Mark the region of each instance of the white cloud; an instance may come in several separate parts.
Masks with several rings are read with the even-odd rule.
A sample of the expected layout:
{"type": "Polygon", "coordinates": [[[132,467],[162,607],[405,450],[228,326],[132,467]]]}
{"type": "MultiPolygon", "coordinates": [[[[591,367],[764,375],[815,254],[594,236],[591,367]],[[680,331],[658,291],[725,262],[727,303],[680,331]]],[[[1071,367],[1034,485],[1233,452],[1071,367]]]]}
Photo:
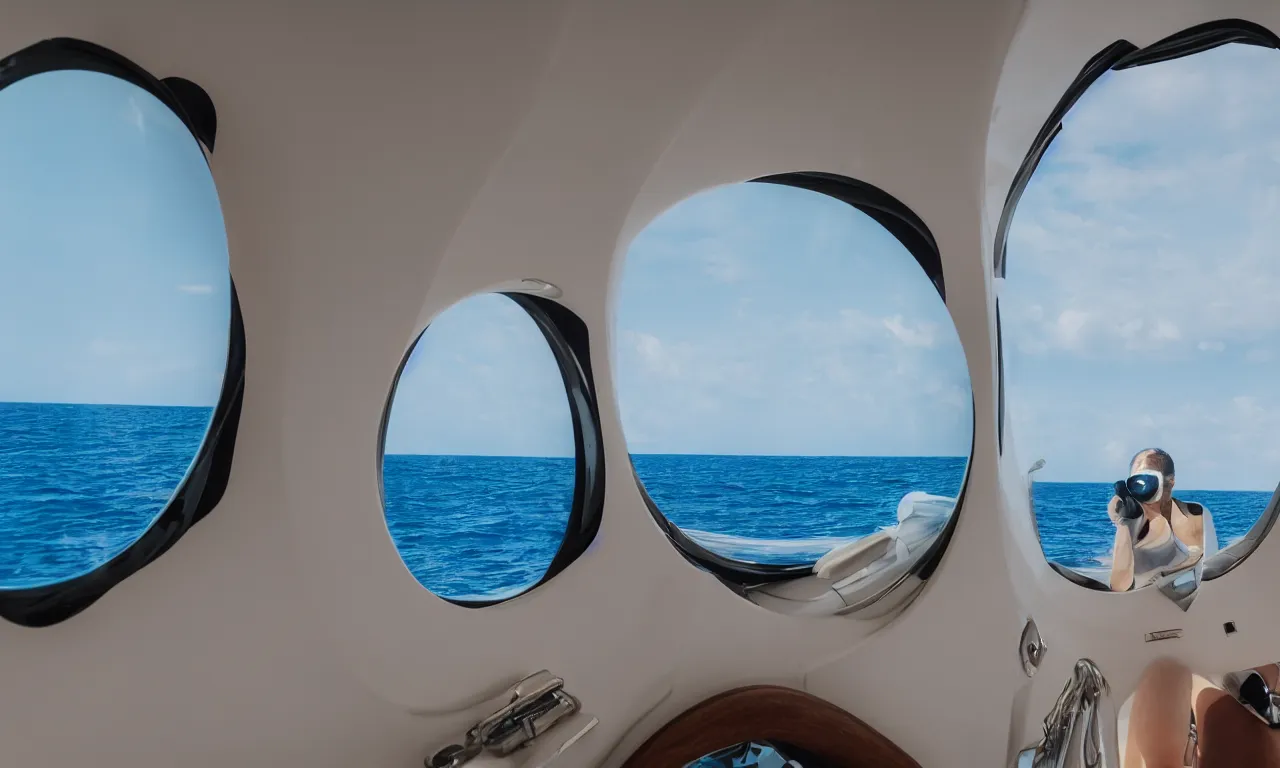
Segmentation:
{"type": "Polygon", "coordinates": [[[1181,332],[1177,325],[1167,319],[1159,318],[1155,322],[1150,335],[1152,339],[1160,341],[1175,341],[1181,339],[1181,332]]]}
{"type": "Polygon", "coordinates": [[[746,184],[714,189],[681,203],[637,236],[628,255],[617,304],[615,379],[619,408],[629,448],[637,452],[689,452],[822,455],[954,455],[967,452],[971,441],[971,399],[963,354],[945,308],[909,253],[875,221],[843,203],[814,193],[773,185],[746,184]]]}
{"type": "Polygon", "coordinates": [[[626,332],[625,336],[631,341],[637,354],[648,372],[656,373],[665,377],[676,378],[680,376],[680,366],[672,357],[660,339],[651,334],[639,332],[626,332]]]}
{"type": "Polygon", "coordinates": [[[1280,403],[1259,395],[1212,396],[1192,398],[1150,387],[1150,382],[1138,381],[1132,389],[1118,395],[1110,385],[1108,396],[1087,403],[1065,402],[1057,393],[1021,391],[1015,403],[1009,403],[1019,461],[1024,467],[1040,456],[1047,459],[1046,469],[1037,477],[1044,481],[1076,481],[1099,482],[1120,477],[1132,455],[1142,448],[1157,446],[1169,451],[1178,465],[1178,486],[1188,489],[1271,490],[1280,478],[1276,457],[1280,457],[1280,403]]]}
{"type": "Polygon", "coordinates": [[[1090,320],[1090,312],[1074,309],[1066,309],[1059,314],[1054,327],[1054,336],[1061,346],[1069,348],[1077,346],[1090,320]]]}
{"type": "Polygon", "coordinates": [[[146,132],[146,117],[141,107],[137,102],[136,98],[131,96],[128,100],[128,120],[141,132],[146,132]]]}
{"type": "Polygon", "coordinates": [[[972,401],[959,340],[930,321],[909,322],[901,316],[877,317],[850,308],[820,314],[808,309],[793,320],[764,315],[743,319],[726,333],[701,328],[696,340],[669,340],[647,332],[623,331],[618,368],[619,399],[629,446],[637,452],[670,451],[823,454],[953,455],[967,450],[972,401]]]}
{"type": "Polygon", "coordinates": [[[1280,314],[1271,309],[1280,289],[1280,177],[1275,136],[1280,129],[1280,102],[1270,82],[1280,75],[1280,56],[1274,51],[1232,46],[1181,60],[1110,74],[1072,109],[1061,133],[1033,178],[1015,216],[1009,243],[1010,273],[1002,304],[1025,320],[1005,324],[1019,349],[1050,347],[1088,357],[1160,349],[1167,359],[1227,341],[1273,338],[1280,330],[1280,314]],[[1058,316],[1058,325],[1040,322],[1041,315],[1058,316]]]}
{"type": "Polygon", "coordinates": [[[1183,488],[1271,488],[1280,477],[1280,432],[1280,405],[1272,396],[1280,318],[1273,305],[1280,292],[1280,134],[1280,54],[1268,49],[1228,46],[1180,60],[1106,75],[1073,109],[1019,205],[1010,234],[1008,275],[1001,296],[1006,353],[1007,408],[1023,464],[1044,455],[1048,460],[1043,480],[1101,481],[1123,470],[1118,465],[1140,448],[1158,444],[1175,454],[1183,488]]]}
{"type": "Polygon", "coordinates": [[[213,293],[213,286],[208,284],[183,284],[176,287],[181,292],[196,295],[207,295],[213,293]]]}
{"type": "Polygon", "coordinates": [[[914,328],[906,325],[901,315],[895,315],[882,320],[882,324],[897,340],[906,345],[930,348],[935,345],[937,327],[929,323],[919,323],[914,328]]]}

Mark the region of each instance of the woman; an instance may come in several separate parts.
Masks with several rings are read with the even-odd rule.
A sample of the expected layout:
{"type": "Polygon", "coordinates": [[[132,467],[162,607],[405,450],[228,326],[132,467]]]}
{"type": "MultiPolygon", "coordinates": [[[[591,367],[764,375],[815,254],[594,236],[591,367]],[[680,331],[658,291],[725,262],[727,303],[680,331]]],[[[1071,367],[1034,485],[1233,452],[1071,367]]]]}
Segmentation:
{"type": "Polygon", "coordinates": [[[1131,461],[1129,479],[1117,485],[1117,491],[1126,496],[1114,495],[1108,507],[1108,515],[1117,526],[1113,547],[1110,587],[1115,591],[1124,591],[1148,585],[1160,572],[1190,564],[1212,553],[1206,550],[1206,538],[1211,538],[1209,550],[1217,549],[1211,521],[1206,528],[1206,516],[1204,506],[1174,499],[1172,493],[1175,483],[1174,463],[1170,455],[1161,449],[1151,448],[1139,452],[1131,461]]]}
{"type": "MultiPolygon", "coordinates": [[[[1196,675],[1175,659],[1161,659],[1152,663],[1144,672],[1133,698],[1123,768],[1182,768],[1193,764],[1200,768],[1280,768],[1280,730],[1271,729],[1263,719],[1271,714],[1269,695],[1256,696],[1252,713],[1237,699],[1243,675],[1228,677],[1231,693],[1196,675]],[[1194,712],[1196,739],[1191,739],[1194,712]]],[[[1211,517],[1201,505],[1182,502],[1171,497],[1175,481],[1173,460],[1165,451],[1156,448],[1140,451],[1132,460],[1124,491],[1140,506],[1140,512],[1119,496],[1113,497],[1107,512],[1117,525],[1110,588],[1121,592],[1146,585],[1161,571],[1207,556],[1217,549],[1211,517]]],[[[1273,664],[1253,669],[1260,679],[1250,680],[1251,689],[1271,691],[1280,683],[1280,668],[1273,664]]]]}

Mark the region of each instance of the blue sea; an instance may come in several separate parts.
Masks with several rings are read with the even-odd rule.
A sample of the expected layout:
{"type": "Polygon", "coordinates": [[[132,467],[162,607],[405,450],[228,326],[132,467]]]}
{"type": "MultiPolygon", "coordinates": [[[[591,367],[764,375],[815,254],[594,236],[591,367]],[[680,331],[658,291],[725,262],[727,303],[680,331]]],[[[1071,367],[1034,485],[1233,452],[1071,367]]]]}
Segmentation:
{"type": "MultiPolygon", "coordinates": [[[[14,588],[55,582],[90,570],[125,549],[154,521],[184,476],[202,440],[211,412],[202,408],[0,403],[0,587],[14,588]]],[[[767,563],[810,562],[837,544],[894,524],[899,499],[910,490],[954,497],[963,481],[966,459],[950,457],[811,457],[635,455],[634,468],[657,507],[697,541],[722,554],[767,563]]],[[[389,529],[409,570],[429,589],[453,599],[501,597],[536,583],[557,550],[566,526],[574,482],[573,460],[560,458],[389,455],[384,459],[383,490],[389,529]]],[[[1037,483],[1033,489],[1037,516],[1047,557],[1072,567],[1097,567],[1106,562],[1114,529],[1104,513],[1111,489],[1108,483],[1037,483]]],[[[1178,497],[1203,503],[1213,511],[1221,546],[1244,534],[1266,507],[1270,492],[1184,491],[1178,497]]]]}
{"type": "Polygon", "coordinates": [[[162,511],[184,477],[202,441],[213,409],[199,408],[16,403],[0,402],[0,588],[27,587],[57,582],[88,571],[114,557],[136,540],[162,511]]]}

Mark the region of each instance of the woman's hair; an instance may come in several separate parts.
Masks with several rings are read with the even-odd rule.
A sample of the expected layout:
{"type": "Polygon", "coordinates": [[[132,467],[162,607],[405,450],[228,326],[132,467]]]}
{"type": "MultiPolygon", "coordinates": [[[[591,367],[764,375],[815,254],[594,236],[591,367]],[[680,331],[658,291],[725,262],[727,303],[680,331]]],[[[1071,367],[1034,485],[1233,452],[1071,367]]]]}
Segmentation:
{"type": "Polygon", "coordinates": [[[1159,448],[1149,448],[1142,450],[1135,454],[1130,464],[1131,468],[1137,462],[1139,458],[1145,455],[1149,457],[1148,463],[1163,474],[1166,479],[1175,475],[1175,469],[1174,462],[1170,455],[1165,451],[1159,448]]]}

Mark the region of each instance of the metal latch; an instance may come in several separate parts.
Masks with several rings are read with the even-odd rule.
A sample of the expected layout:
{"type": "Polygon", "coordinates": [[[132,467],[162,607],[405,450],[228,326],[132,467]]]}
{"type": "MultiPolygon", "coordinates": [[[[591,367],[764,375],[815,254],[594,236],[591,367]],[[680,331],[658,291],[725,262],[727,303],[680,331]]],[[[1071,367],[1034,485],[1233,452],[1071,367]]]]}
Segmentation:
{"type": "Polygon", "coordinates": [[[468,729],[463,744],[454,744],[440,750],[425,761],[426,768],[459,768],[486,750],[503,757],[528,744],[566,718],[576,713],[580,707],[578,700],[564,691],[564,680],[544,670],[523,679],[508,691],[508,704],[468,729]]]}

